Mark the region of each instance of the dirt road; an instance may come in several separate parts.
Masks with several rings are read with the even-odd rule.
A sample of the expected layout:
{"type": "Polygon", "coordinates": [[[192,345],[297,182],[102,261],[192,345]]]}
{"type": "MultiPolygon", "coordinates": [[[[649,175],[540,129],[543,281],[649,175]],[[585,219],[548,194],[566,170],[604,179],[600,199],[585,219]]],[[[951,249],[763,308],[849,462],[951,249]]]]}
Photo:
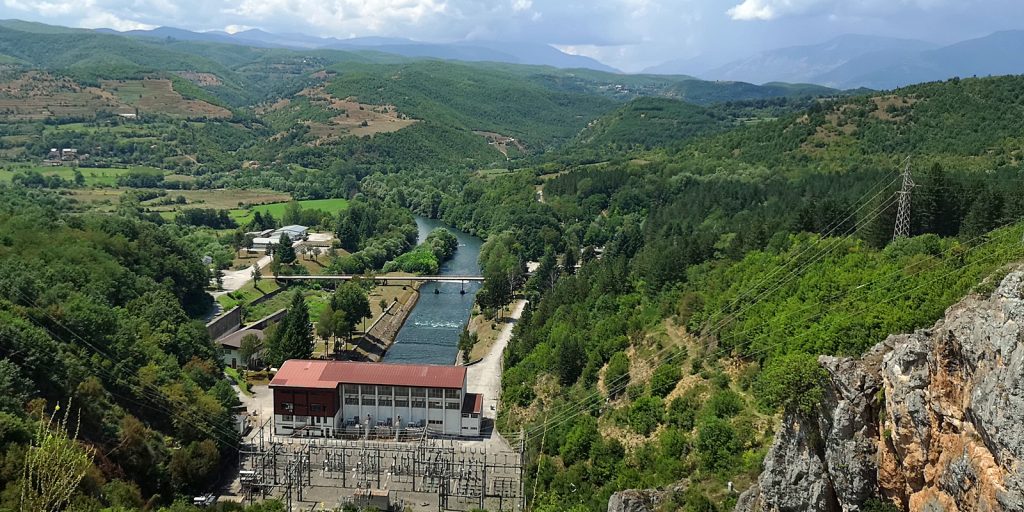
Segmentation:
{"type": "Polygon", "coordinates": [[[480,393],[484,395],[484,417],[494,419],[496,416],[497,400],[500,394],[501,384],[503,353],[510,340],[514,326],[521,316],[527,301],[519,300],[513,304],[509,317],[511,321],[504,323],[498,337],[487,354],[477,363],[467,368],[467,391],[473,393],[480,393]]]}
{"type": "MultiPolygon", "coordinates": [[[[234,271],[225,271],[223,275],[223,289],[213,293],[214,297],[235,291],[241,288],[247,283],[252,280],[252,265],[243,269],[234,271]]],[[[256,263],[262,269],[268,266],[272,260],[272,256],[265,256],[258,259],[256,263]]]]}

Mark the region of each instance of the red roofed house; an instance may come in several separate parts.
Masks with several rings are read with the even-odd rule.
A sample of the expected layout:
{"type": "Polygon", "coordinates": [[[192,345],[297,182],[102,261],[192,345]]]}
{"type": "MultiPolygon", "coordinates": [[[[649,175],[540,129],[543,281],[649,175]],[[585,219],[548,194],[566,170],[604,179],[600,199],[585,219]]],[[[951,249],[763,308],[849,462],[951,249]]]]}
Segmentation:
{"type": "Polygon", "coordinates": [[[269,385],[274,394],[274,432],[278,435],[302,435],[333,436],[347,430],[370,427],[386,427],[396,429],[425,428],[435,433],[474,437],[479,435],[483,400],[481,395],[466,393],[466,368],[459,366],[419,365],[313,360],[289,360],[284,363],[269,385]]]}

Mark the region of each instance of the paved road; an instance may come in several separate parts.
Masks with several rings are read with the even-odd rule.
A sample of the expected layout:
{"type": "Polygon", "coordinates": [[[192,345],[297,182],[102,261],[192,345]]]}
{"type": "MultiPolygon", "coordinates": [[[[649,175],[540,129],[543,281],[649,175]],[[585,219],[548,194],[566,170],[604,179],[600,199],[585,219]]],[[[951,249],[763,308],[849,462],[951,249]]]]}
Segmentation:
{"type": "Polygon", "coordinates": [[[503,324],[498,337],[488,353],[477,363],[467,368],[467,392],[484,394],[484,417],[494,419],[496,416],[497,400],[500,394],[501,384],[503,353],[510,340],[515,323],[519,320],[526,304],[526,300],[518,300],[513,304],[510,319],[503,324]]]}

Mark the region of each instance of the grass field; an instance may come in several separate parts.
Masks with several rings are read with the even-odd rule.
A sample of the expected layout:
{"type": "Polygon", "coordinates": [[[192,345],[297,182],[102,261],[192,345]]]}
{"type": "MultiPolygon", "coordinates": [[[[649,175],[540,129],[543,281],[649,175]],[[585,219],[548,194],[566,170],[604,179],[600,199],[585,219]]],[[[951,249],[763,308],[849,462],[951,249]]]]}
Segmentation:
{"type": "MultiPolygon", "coordinates": [[[[157,174],[163,174],[164,170],[146,166],[131,166],[123,168],[117,168],[101,167],[97,168],[79,167],[78,170],[84,175],[86,186],[114,186],[119,176],[133,172],[137,172],[157,174]]],[[[74,179],[74,169],[69,166],[61,166],[55,167],[51,166],[24,164],[9,164],[0,169],[0,182],[9,183],[16,172],[33,171],[49,176],[55,174],[70,182],[74,179]]]]}
{"type": "MultiPolygon", "coordinates": [[[[240,224],[245,224],[251,220],[254,212],[258,211],[262,214],[270,213],[275,219],[279,219],[283,216],[287,202],[279,202],[281,203],[266,204],[255,206],[250,209],[234,209],[230,212],[231,216],[240,224]]],[[[348,200],[341,198],[334,199],[308,200],[298,202],[305,209],[315,209],[324,211],[332,214],[345,209],[348,207],[348,200]]]]}

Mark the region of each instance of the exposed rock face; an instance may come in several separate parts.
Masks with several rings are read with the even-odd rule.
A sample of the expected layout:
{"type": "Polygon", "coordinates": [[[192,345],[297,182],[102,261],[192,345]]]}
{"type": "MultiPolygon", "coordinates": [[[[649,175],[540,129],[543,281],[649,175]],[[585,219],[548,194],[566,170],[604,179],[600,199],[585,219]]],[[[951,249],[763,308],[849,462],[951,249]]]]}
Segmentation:
{"type": "Polygon", "coordinates": [[[1021,271],[1009,274],[990,298],[970,297],[951,307],[934,328],[890,337],[858,360],[822,356],[818,361],[829,374],[819,414],[812,421],[787,415],[766,458],[760,481],[740,498],[736,510],[744,512],[802,511],[860,511],[866,499],[883,495],[905,510],[969,512],[1024,511],[1024,477],[1019,462],[1024,456],[1024,307],[1021,271]]]}
{"type": "Polygon", "coordinates": [[[609,499],[608,512],[653,512],[661,498],[661,492],[652,490],[627,490],[613,493],[609,499]]]}

